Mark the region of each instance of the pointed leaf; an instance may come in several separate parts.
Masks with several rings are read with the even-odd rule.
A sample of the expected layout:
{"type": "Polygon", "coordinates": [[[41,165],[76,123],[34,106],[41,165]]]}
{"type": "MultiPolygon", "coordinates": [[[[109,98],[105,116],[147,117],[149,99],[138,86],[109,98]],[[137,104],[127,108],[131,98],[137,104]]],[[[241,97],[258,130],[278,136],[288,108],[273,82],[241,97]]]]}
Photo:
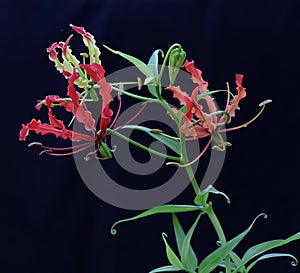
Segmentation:
{"type": "MultiPolygon", "coordinates": [[[[239,268],[238,267],[241,261],[241,259],[236,253],[232,251],[230,254],[230,257],[233,263],[235,268],[239,268]]],[[[240,272],[244,273],[246,269],[245,266],[243,266],[236,272],[240,272]]]]}
{"type": "Polygon", "coordinates": [[[185,237],[185,233],[175,213],[173,213],[172,216],[173,226],[175,234],[176,241],[177,247],[181,257],[182,257],[182,251],[181,253],[182,248],[182,244],[185,237]]]}
{"type": "Polygon", "coordinates": [[[162,233],[162,237],[165,244],[167,257],[170,263],[175,267],[180,269],[184,269],[184,267],[177,256],[169,245],[166,239],[167,235],[168,234],[162,233]]]}
{"type": "Polygon", "coordinates": [[[247,273],[258,263],[256,262],[263,260],[271,258],[288,257],[292,258],[294,260],[290,263],[294,266],[296,266],[298,263],[297,259],[293,255],[284,253],[269,253],[271,254],[267,254],[260,257],[253,262],[247,267],[246,272],[247,273]]]}
{"type": "MultiPolygon", "coordinates": [[[[248,249],[242,258],[241,261],[238,266],[237,269],[245,265],[248,261],[257,256],[267,251],[291,242],[295,240],[299,240],[300,238],[300,232],[299,232],[295,234],[284,240],[285,239],[272,240],[255,245],[248,249]]],[[[236,272],[238,271],[234,271],[234,273],[236,272]]]]}
{"type": "Polygon", "coordinates": [[[184,266],[188,269],[194,271],[196,268],[198,264],[197,256],[195,254],[191,246],[191,239],[195,229],[199,221],[202,214],[202,212],[201,212],[191,227],[184,239],[182,244],[182,248],[181,255],[182,255],[181,259],[184,266]]]}
{"type": "Polygon", "coordinates": [[[226,199],[227,202],[230,203],[230,200],[228,196],[224,193],[216,189],[211,185],[210,185],[202,191],[201,194],[197,195],[195,198],[194,202],[198,205],[206,203],[207,199],[208,199],[209,193],[218,194],[223,195],[226,199]]]}
{"type": "Polygon", "coordinates": [[[158,79],[158,74],[159,76],[158,69],[158,56],[159,52],[161,52],[163,56],[163,53],[161,49],[158,49],[154,51],[149,60],[148,63],[149,68],[152,70],[153,75],[156,80],[158,79]]]}
{"type": "MultiPolygon", "coordinates": [[[[246,269],[245,266],[243,266],[239,268],[238,267],[241,261],[241,259],[235,252],[231,251],[229,255],[232,262],[231,263],[231,270],[235,270],[233,272],[237,273],[237,272],[241,273],[245,273],[246,269]]],[[[225,268],[226,268],[226,260],[224,260],[217,266],[221,266],[225,268]]]]}
{"type": "Polygon", "coordinates": [[[243,232],[217,249],[211,253],[205,258],[203,260],[200,264],[198,268],[198,272],[201,273],[209,273],[213,271],[223,259],[225,259],[230,253],[241,241],[248,233],[251,229],[255,222],[260,216],[264,216],[266,218],[266,214],[259,214],[254,220],[250,226],[243,232]]]}
{"type": "Polygon", "coordinates": [[[150,273],[166,272],[180,271],[182,269],[177,268],[172,265],[170,265],[166,266],[160,267],[149,272],[150,273]]]}
{"type": "Polygon", "coordinates": [[[131,221],[146,217],[152,215],[160,213],[177,213],[195,211],[200,210],[204,207],[199,206],[185,205],[161,205],[163,206],[158,206],[150,209],[135,216],[130,218],[120,220],[116,222],[115,222],[111,228],[111,232],[112,234],[116,234],[115,226],[119,224],[120,223],[131,221]]]}
{"type": "Polygon", "coordinates": [[[119,55],[129,61],[134,65],[135,65],[137,69],[138,69],[147,77],[153,77],[153,73],[151,69],[149,68],[147,64],[146,64],[142,61],[130,55],[123,53],[119,51],[114,50],[105,45],[103,45],[104,47],[113,53],[119,55]]]}
{"type": "Polygon", "coordinates": [[[156,97],[158,96],[158,92],[160,92],[160,86],[159,88],[160,83],[157,82],[159,76],[158,69],[158,56],[159,52],[161,52],[163,56],[163,54],[162,50],[159,49],[154,51],[148,62],[148,65],[151,70],[153,74],[153,77],[149,78],[146,78],[145,82],[144,84],[148,86],[148,89],[151,94],[156,97]],[[151,81],[149,80],[152,79],[151,81]]]}
{"type": "Polygon", "coordinates": [[[126,128],[138,130],[145,132],[155,139],[159,141],[168,147],[172,150],[179,155],[181,155],[181,150],[180,143],[179,141],[172,138],[167,137],[165,134],[159,133],[154,133],[154,130],[143,126],[133,125],[127,125],[122,128],[126,128]]]}

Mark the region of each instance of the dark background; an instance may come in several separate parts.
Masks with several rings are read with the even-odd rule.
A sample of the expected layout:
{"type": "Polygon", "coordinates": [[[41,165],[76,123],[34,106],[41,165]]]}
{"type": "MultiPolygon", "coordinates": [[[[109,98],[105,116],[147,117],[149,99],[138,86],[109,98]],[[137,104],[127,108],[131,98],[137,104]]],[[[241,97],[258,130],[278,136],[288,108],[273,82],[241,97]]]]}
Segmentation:
{"type": "MultiPolygon", "coordinates": [[[[258,103],[270,97],[273,101],[259,120],[245,129],[231,133],[228,137],[233,146],[228,150],[225,166],[215,186],[231,196],[232,204],[228,205],[220,196],[211,198],[229,239],[246,228],[255,216],[262,212],[268,213],[268,219],[259,221],[237,250],[241,254],[249,245],[270,239],[285,238],[299,231],[299,149],[298,132],[299,112],[298,108],[299,92],[299,1],[228,1],[217,0],[203,1],[149,1],[84,1],[72,0],[11,1],[3,0],[1,4],[1,139],[2,171],[0,205],[0,272],[46,273],[147,272],[156,267],[168,264],[165,256],[161,233],[167,231],[172,247],[174,242],[169,215],[161,215],[121,225],[116,236],[110,235],[109,229],[114,221],[138,213],[113,207],[100,200],[91,193],[80,179],[72,158],[39,157],[37,149],[28,149],[26,143],[17,141],[21,124],[29,122],[32,117],[44,119],[47,112],[38,113],[34,108],[36,100],[50,93],[54,94],[66,88],[66,81],[55,70],[44,49],[56,41],[65,40],[72,32],[68,25],[72,23],[79,26],[83,26],[95,36],[99,46],[106,44],[114,48],[134,55],[146,61],[154,50],[158,48],[165,50],[174,42],[180,42],[187,52],[189,60],[194,59],[212,88],[223,88],[225,81],[234,82],[234,73],[244,74],[248,93],[233,124],[237,125],[250,118],[258,109],[258,103]]],[[[195,234],[193,245],[201,258],[215,247],[216,236],[205,219],[195,234]]],[[[292,267],[288,258],[261,262],[253,272],[299,272],[299,267],[292,267]]],[[[124,67],[127,63],[101,48],[103,64],[108,73],[124,67]]],[[[274,252],[290,252],[300,258],[300,242],[295,242],[274,252]]],[[[188,203],[193,194],[190,187],[171,203],[188,203]]],[[[180,218],[187,229],[193,218],[192,213],[180,218]]],[[[78,37],[73,42],[75,47],[80,45],[81,41],[78,37]]]]}

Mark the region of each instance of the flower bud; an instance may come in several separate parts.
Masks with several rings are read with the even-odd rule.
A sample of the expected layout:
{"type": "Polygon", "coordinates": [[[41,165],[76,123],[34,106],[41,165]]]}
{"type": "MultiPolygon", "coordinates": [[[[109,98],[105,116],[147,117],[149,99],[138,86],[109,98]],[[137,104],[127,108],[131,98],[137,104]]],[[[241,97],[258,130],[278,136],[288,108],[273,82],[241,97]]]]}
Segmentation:
{"type": "Polygon", "coordinates": [[[112,158],[112,156],[110,150],[108,146],[105,142],[102,142],[100,147],[99,150],[100,154],[105,158],[112,158]]]}
{"type": "Polygon", "coordinates": [[[169,73],[170,85],[173,86],[178,73],[180,68],[184,62],[186,57],[186,53],[181,47],[177,47],[171,51],[169,58],[169,73]]]}

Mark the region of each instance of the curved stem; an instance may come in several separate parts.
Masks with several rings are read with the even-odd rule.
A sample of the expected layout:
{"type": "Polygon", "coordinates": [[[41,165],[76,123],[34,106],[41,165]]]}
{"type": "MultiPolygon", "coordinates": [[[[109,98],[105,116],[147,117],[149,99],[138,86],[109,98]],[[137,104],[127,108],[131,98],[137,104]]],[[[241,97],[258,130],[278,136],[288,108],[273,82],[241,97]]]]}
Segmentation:
{"type": "MultiPolygon", "coordinates": [[[[209,218],[216,232],[220,242],[222,245],[226,243],[227,241],[222,227],[214,211],[211,203],[208,203],[204,209],[205,212],[209,218]]],[[[230,257],[228,255],[226,258],[226,273],[231,273],[230,257]]]]}
{"type": "Polygon", "coordinates": [[[143,145],[138,142],[131,139],[120,133],[113,130],[108,130],[112,133],[124,140],[144,150],[148,152],[164,158],[177,161],[180,161],[180,158],[178,157],[170,156],[159,152],[143,145]]]}

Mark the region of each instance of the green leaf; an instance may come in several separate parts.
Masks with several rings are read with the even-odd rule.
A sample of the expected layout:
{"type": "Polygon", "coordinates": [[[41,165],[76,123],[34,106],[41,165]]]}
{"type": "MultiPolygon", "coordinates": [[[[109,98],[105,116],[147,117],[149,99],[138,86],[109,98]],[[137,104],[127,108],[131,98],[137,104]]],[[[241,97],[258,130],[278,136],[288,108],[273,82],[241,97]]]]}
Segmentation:
{"type": "Polygon", "coordinates": [[[103,45],[104,47],[113,53],[119,55],[129,61],[141,71],[146,77],[153,77],[153,75],[152,71],[148,66],[147,64],[146,64],[142,61],[130,55],[123,53],[119,51],[114,50],[105,45],[103,45]]]}
{"type": "MultiPolygon", "coordinates": [[[[230,255],[230,258],[232,262],[231,263],[231,270],[235,270],[235,272],[245,273],[246,269],[245,266],[240,267],[242,268],[237,269],[237,267],[240,263],[241,259],[235,252],[231,251],[229,255],[230,255]]],[[[218,264],[218,266],[222,266],[222,267],[226,268],[226,260],[222,260],[224,261],[220,261],[222,262],[218,264]]]]}
{"type": "Polygon", "coordinates": [[[261,214],[256,217],[252,223],[246,230],[217,249],[211,253],[206,257],[203,260],[200,264],[198,268],[198,272],[201,273],[209,273],[213,271],[222,261],[224,259],[229,255],[232,251],[241,241],[248,233],[251,229],[255,222],[260,216],[264,216],[266,218],[266,214],[261,214]]]}
{"type": "Polygon", "coordinates": [[[166,239],[167,235],[168,234],[162,233],[162,237],[165,244],[166,251],[167,257],[170,263],[175,267],[179,269],[185,270],[184,269],[184,267],[179,259],[172,249],[169,245],[166,239]]]}
{"type": "Polygon", "coordinates": [[[180,143],[179,141],[172,138],[167,137],[167,135],[159,133],[154,133],[152,129],[142,126],[134,125],[125,125],[125,126],[121,128],[126,128],[138,130],[145,132],[155,139],[159,141],[168,147],[176,153],[176,154],[181,155],[181,150],[180,143]]]}
{"type": "Polygon", "coordinates": [[[160,213],[177,213],[195,211],[200,210],[204,207],[199,206],[185,205],[161,205],[163,206],[158,206],[150,209],[135,216],[130,218],[120,220],[116,222],[115,222],[111,228],[111,232],[112,234],[116,234],[115,226],[119,224],[120,223],[131,221],[146,217],[152,215],[160,213]]]}
{"type": "Polygon", "coordinates": [[[182,258],[182,251],[181,253],[182,248],[182,244],[185,237],[185,233],[175,213],[173,213],[172,216],[173,227],[174,229],[176,241],[177,247],[179,252],[182,258]]]}
{"type": "Polygon", "coordinates": [[[209,193],[218,194],[223,195],[226,199],[227,202],[230,203],[230,200],[228,196],[224,193],[216,189],[211,185],[210,185],[205,189],[200,193],[200,194],[196,196],[194,200],[195,204],[199,205],[202,204],[206,203],[207,199],[208,199],[209,193]]]}
{"type": "MultiPolygon", "coordinates": [[[[269,250],[279,247],[283,245],[291,242],[295,240],[299,240],[300,238],[300,232],[299,232],[295,234],[284,240],[285,239],[272,240],[268,241],[255,245],[248,249],[244,255],[243,256],[237,268],[237,269],[244,265],[253,258],[269,250]]],[[[236,272],[238,271],[234,271],[234,273],[236,272]]]]}
{"type": "Polygon", "coordinates": [[[194,271],[196,268],[198,264],[197,256],[195,254],[191,246],[191,239],[195,229],[199,221],[202,214],[202,211],[198,216],[188,232],[183,241],[182,246],[181,255],[181,260],[184,266],[188,269],[194,271]]]}
{"type": "Polygon", "coordinates": [[[172,265],[167,265],[169,266],[163,266],[153,270],[148,273],[152,273],[165,272],[179,271],[182,269],[177,268],[172,265]]]}
{"type": "MultiPolygon", "coordinates": [[[[230,253],[230,257],[233,262],[234,266],[234,268],[237,268],[239,265],[241,261],[241,259],[235,252],[231,251],[230,253]]],[[[240,272],[244,273],[246,269],[245,266],[243,266],[237,271],[240,272]]]]}
{"type": "Polygon", "coordinates": [[[196,254],[195,253],[190,244],[186,248],[187,248],[188,252],[188,258],[189,260],[184,263],[183,260],[183,254],[186,250],[183,249],[183,244],[187,245],[187,239],[185,239],[188,235],[186,236],[184,231],[177,217],[174,212],[174,214],[172,214],[173,225],[176,239],[177,247],[181,257],[181,260],[183,264],[186,268],[191,269],[194,271],[196,268],[198,263],[196,254]]]}
{"type": "Polygon", "coordinates": [[[148,62],[148,67],[151,69],[153,76],[154,77],[146,78],[144,84],[147,85],[149,91],[154,97],[158,97],[158,95],[160,92],[160,83],[157,82],[159,76],[158,69],[158,56],[159,52],[162,52],[162,56],[163,54],[162,50],[159,49],[154,51],[148,62]]]}
{"type": "Polygon", "coordinates": [[[296,266],[298,263],[297,259],[293,255],[284,253],[269,253],[271,254],[267,254],[260,257],[253,262],[247,267],[246,272],[247,273],[258,263],[256,262],[263,260],[271,258],[288,257],[292,258],[294,260],[290,263],[294,266],[296,266]]]}
{"type": "Polygon", "coordinates": [[[163,51],[160,49],[158,49],[154,51],[149,60],[148,63],[149,68],[152,70],[152,74],[157,81],[159,73],[158,72],[158,55],[160,51],[163,57],[163,51]]]}

